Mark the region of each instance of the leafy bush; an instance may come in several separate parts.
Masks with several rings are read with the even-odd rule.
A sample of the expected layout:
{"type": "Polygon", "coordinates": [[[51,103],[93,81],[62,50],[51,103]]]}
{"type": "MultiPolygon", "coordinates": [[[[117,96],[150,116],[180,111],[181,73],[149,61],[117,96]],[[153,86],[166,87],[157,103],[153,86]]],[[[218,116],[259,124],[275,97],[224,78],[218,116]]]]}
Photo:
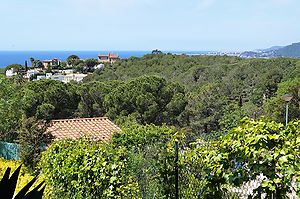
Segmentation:
{"type": "Polygon", "coordinates": [[[38,120],[35,118],[29,118],[23,120],[22,131],[19,135],[19,137],[18,141],[21,147],[20,150],[20,157],[25,166],[32,172],[34,171],[41,157],[41,153],[44,149],[42,148],[44,147],[51,142],[52,138],[51,134],[46,132],[48,125],[45,121],[38,120]]]}
{"type": "Polygon", "coordinates": [[[230,192],[230,187],[239,186],[243,183],[255,179],[258,175],[263,174],[266,178],[254,192],[251,197],[257,197],[264,193],[267,197],[284,198],[294,187],[299,193],[299,158],[300,140],[298,137],[300,132],[299,127],[300,121],[291,122],[286,128],[280,123],[265,121],[255,121],[246,119],[240,126],[232,129],[228,134],[208,143],[206,142],[196,143],[196,148],[186,153],[184,157],[186,165],[191,168],[190,171],[196,179],[205,179],[206,183],[203,195],[208,198],[213,198],[224,197],[226,192],[230,192]],[[292,184],[295,179],[298,189],[292,184]]]}
{"type": "Polygon", "coordinates": [[[20,108],[21,104],[20,101],[19,90],[16,84],[13,83],[1,75],[0,76],[0,130],[0,139],[1,141],[12,142],[16,140],[17,134],[15,133],[21,125],[22,111],[20,108]]]}
{"type": "Polygon", "coordinates": [[[46,182],[53,186],[55,198],[131,198],[140,198],[137,185],[127,171],[126,149],[121,147],[113,149],[106,143],[93,142],[86,139],[81,139],[77,140],[64,140],[53,143],[43,154],[40,166],[46,182]]]}
{"type": "Polygon", "coordinates": [[[175,198],[175,175],[174,171],[175,163],[175,152],[174,147],[176,139],[182,141],[183,137],[181,133],[178,133],[176,129],[165,125],[161,126],[149,125],[145,126],[131,123],[130,125],[126,125],[123,127],[123,131],[114,134],[112,141],[113,147],[118,147],[122,146],[128,148],[128,170],[138,183],[140,192],[143,198],[175,198]]]}

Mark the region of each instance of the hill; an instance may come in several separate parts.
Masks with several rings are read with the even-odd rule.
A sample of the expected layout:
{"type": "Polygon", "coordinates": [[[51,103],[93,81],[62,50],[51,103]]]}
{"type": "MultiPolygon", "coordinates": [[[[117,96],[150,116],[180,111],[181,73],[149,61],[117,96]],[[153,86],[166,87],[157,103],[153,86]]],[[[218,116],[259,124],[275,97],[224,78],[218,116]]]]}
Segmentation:
{"type": "Polygon", "coordinates": [[[127,82],[134,78],[146,75],[154,75],[162,77],[169,81],[179,83],[185,87],[186,97],[188,103],[185,114],[187,122],[187,126],[192,128],[196,132],[208,132],[222,128],[228,124],[232,124],[245,116],[255,117],[259,117],[270,110],[270,114],[275,113],[279,115],[276,119],[282,121],[281,112],[282,114],[281,100],[277,91],[281,83],[298,77],[300,72],[300,60],[289,58],[255,59],[243,59],[238,57],[222,56],[195,56],[164,54],[158,55],[147,55],[140,58],[131,58],[118,61],[113,65],[97,71],[83,80],[86,82],[119,80],[127,82]],[[268,102],[272,97],[277,97],[277,104],[264,108],[268,102]],[[278,108],[277,112],[274,110],[278,108]]]}
{"type": "Polygon", "coordinates": [[[296,58],[300,58],[300,42],[298,43],[294,43],[290,45],[286,46],[274,46],[270,48],[265,49],[261,49],[253,51],[248,51],[241,53],[240,57],[245,58],[268,58],[285,57],[296,58]]]}
{"type": "Polygon", "coordinates": [[[290,45],[284,47],[276,50],[276,54],[279,56],[285,57],[289,57],[300,58],[300,42],[298,43],[294,43],[290,45]]]}

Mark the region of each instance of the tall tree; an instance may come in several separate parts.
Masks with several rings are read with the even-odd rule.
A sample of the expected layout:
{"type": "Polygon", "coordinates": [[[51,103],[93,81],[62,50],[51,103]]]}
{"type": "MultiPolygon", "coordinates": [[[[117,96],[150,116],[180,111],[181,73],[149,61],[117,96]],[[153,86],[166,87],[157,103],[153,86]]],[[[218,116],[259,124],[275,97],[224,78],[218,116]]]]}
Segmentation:
{"type": "Polygon", "coordinates": [[[52,119],[67,118],[73,117],[77,109],[80,98],[76,92],[77,86],[73,84],[66,84],[62,82],[58,81],[50,80],[41,80],[39,81],[29,82],[22,90],[23,94],[22,101],[24,112],[27,117],[36,117],[39,119],[44,119],[48,120],[52,119]]]}
{"type": "Polygon", "coordinates": [[[68,65],[73,66],[74,66],[75,62],[79,61],[81,59],[76,55],[70,55],[67,59],[66,61],[68,65]]]}
{"type": "Polygon", "coordinates": [[[0,74],[0,130],[0,140],[4,141],[13,142],[16,138],[17,135],[16,132],[21,125],[22,112],[20,100],[19,90],[16,84],[8,80],[0,74]]]}
{"type": "Polygon", "coordinates": [[[186,105],[184,87],[177,83],[172,83],[168,82],[163,78],[156,76],[142,76],[144,77],[137,78],[123,84],[118,87],[105,97],[104,105],[107,111],[108,116],[114,119],[121,116],[133,116],[140,124],[147,124],[151,123],[156,124],[160,124],[164,123],[178,125],[181,123],[181,117],[186,105]]]}

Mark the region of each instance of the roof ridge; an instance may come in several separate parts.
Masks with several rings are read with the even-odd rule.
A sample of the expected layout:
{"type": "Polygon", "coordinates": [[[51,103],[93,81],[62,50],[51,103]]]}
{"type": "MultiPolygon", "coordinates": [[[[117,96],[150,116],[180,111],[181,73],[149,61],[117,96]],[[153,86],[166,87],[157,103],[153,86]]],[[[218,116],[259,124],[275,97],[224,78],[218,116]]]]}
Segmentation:
{"type": "Polygon", "coordinates": [[[92,120],[97,120],[101,119],[105,120],[103,119],[107,120],[109,118],[107,117],[94,117],[92,118],[77,118],[65,119],[61,119],[51,120],[51,122],[55,122],[70,121],[77,121],[92,120]]]}

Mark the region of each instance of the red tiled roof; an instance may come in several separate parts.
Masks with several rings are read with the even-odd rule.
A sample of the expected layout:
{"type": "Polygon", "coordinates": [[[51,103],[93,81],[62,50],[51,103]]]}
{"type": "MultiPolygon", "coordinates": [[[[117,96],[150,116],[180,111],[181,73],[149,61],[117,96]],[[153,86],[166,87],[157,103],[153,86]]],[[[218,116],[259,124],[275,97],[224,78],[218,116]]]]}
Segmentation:
{"type": "Polygon", "coordinates": [[[98,57],[105,57],[114,59],[118,59],[119,57],[119,55],[110,53],[107,55],[99,54],[98,57]]]}
{"type": "Polygon", "coordinates": [[[68,119],[56,120],[52,120],[49,127],[47,128],[47,132],[51,133],[55,138],[57,140],[68,138],[75,139],[79,138],[83,136],[86,136],[94,140],[110,140],[114,132],[122,130],[120,128],[107,118],[105,117],[98,117],[96,118],[88,118],[68,119]]]}
{"type": "Polygon", "coordinates": [[[116,59],[120,57],[116,54],[109,53],[109,57],[111,58],[115,58],[116,59]]]}

